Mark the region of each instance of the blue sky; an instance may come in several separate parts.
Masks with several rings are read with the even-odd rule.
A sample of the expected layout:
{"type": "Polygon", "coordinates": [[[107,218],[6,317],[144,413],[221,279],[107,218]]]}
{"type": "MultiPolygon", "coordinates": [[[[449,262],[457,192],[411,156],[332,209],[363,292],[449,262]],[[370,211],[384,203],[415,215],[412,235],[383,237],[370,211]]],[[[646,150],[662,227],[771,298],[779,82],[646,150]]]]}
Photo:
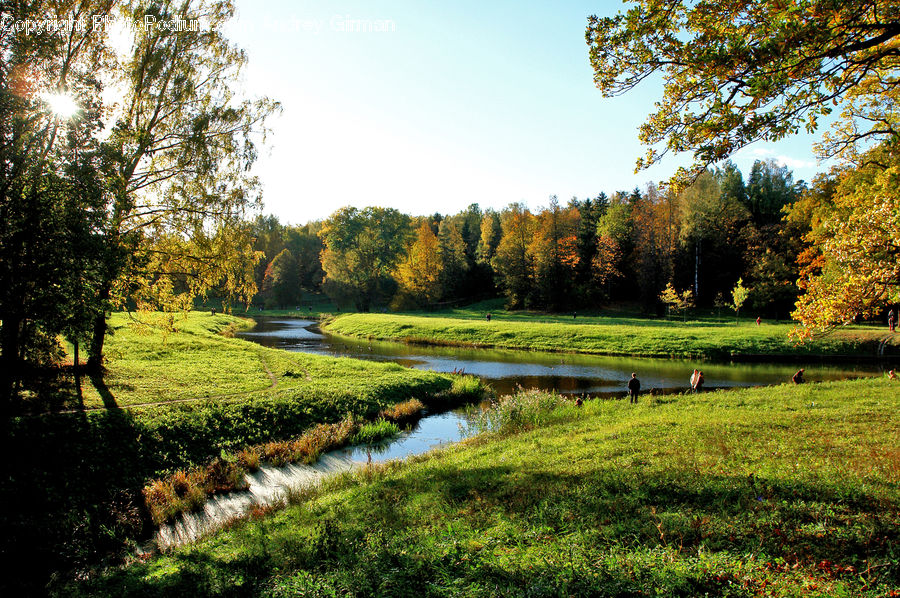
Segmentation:
{"type": "MultiPolygon", "coordinates": [[[[661,93],[660,81],[650,82],[621,98],[605,99],[594,86],[584,35],[588,14],[609,15],[625,6],[617,2],[483,2],[373,1],[317,2],[237,0],[238,13],[228,32],[231,39],[247,51],[250,61],[240,84],[249,95],[266,95],[283,103],[283,113],[271,122],[273,131],[254,168],[264,186],[265,211],[293,224],[324,218],[343,205],[394,207],[409,214],[454,213],[473,203],[496,208],[519,200],[533,209],[546,205],[550,195],[558,195],[561,202],[632,188],[665,179],[689,157],[671,158],[651,169],[634,174],[634,160],[645,152],[637,141],[637,130],[661,93]]],[[[755,157],[779,157],[794,169],[796,179],[810,179],[819,169],[811,150],[812,137],[801,135],[777,144],[755,145],[733,158],[746,176],[755,157]]]]}

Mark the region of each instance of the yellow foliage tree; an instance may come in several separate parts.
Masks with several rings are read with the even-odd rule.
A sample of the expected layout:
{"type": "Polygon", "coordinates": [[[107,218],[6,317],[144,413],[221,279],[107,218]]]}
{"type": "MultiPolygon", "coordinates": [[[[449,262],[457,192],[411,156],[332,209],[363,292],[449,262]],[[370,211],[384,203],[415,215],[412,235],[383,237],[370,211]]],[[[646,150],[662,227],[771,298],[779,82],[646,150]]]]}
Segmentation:
{"type": "Polygon", "coordinates": [[[439,243],[437,237],[427,223],[422,223],[416,231],[416,238],[409,246],[405,257],[399,264],[394,276],[399,286],[398,294],[409,298],[418,304],[437,302],[441,294],[440,280],[443,269],[443,263],[439,249],[439,243]]]}
{"type": "Polygon", "coordinates": [[[837,185],[833,198],[833,205],[814,225],[807,238],[820,252],[812,267],[807,269],[800,286],[807,292],[799,298],[793,317],[801,324],[793,333],[801,339],[838,325],[851,322],[858,316],[867,317],[875,315],[886,306],[900,302],[900,147],[885,144],[863,154],[859,165],[836,173],[837,185]]]}

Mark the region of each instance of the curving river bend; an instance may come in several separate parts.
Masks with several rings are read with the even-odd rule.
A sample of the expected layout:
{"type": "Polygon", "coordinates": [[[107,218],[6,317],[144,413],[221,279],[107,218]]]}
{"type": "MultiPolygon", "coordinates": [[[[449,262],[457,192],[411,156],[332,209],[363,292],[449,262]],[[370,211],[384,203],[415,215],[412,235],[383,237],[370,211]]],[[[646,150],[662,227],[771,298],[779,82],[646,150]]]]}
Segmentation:
{"type": "MultiPolygon", "coordinates": [[[[743,364],[500,350],[435,347],[349,339],[323,333],[316,322],[307,320],[259,318],[253,330],[237,334],[242,338],[267,346],[293,351],[377,361],[390,361],[410,367],[448,373],[463,371],[480,377],[502,395],[514,392],[518,386],[609,398],[622,398],[631,372],[636,372],[642,383],[642,392],[672,393],[687,391],[688,380],[694,368],[702,369],[707,389],[780,384],[788,381],[797,368],[804,367],[809,382],[880,375],[881,367],[873,364],[835,364],[761,363],[743,364]]],[[[281,468],[266,466],[247,476],[249,490],[211,497],[200,512],[183,514],[175,523],[160,527],[155,538],[157,547],[165,549],[192,541],[256,506],[272,504],[281,499],[288,490],[316,484],[326,475],[353,469],[365,463],[402,458],[461,440],[466,421],[464,409],[440,413],[428,414],[395,439],[377,446],[350,447],[325,454],[313,465],[291,464],[281,468]]]]}
{"type": "Polygon", "coordinates": [[[806,369],[805,377],[810,382],[843,379],[881,374],[881,367],[874,364],[731,363],[676,359],[658,359],[449,347],[433,347],[351,339],[333,336],[321,331],[316,322],[308,320],[259,318],[253,331],[238,333],[240,337],[266,346],[301,352],[378,361],[390,361],[409,367],[447,373],[460,371],[480,377],[502,395],[512,393],[517,386],[602,397],[625,396],[627,382],[633,372],[637,373],[644,392],[680,392],[689,389],[688,380],[695,367],[703,370],[706,389],[767,385],[790,382],[791,376],[801,367],[806,369]]]}

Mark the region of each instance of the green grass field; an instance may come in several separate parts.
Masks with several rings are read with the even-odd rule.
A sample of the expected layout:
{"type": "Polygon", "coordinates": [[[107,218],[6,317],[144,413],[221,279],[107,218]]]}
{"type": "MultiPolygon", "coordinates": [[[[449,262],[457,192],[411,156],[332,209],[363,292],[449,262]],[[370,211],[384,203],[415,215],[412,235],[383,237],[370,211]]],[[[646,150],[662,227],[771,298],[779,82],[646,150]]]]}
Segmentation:
{"type": "Polygon", "coordinates": [[[19,588],[9,595],[35,592],[52,572],[93,565],[149,534],[149,518],[140,492],[148,481],[191,467],[202,467],[217,458],[229,458],[244,447],[297,438],[317,424],[338,422],[346,418],[372,418],[402,402],[415,398],[429,405],[451,405],[481,397],[484,390],[477,379],[414,370],[397,365],[302,354],[267,348],[228,335],[247,323],[235,317],[196,312],[172,321],[177,331],[133,325],[128,316],[116,313],[110,321],[114,332],[108,339],[105,377],[82,378],[82,399],[74,391],[71,376],[54,385],[37,386],[16,405],[20,414],[6,422],[5,439],[9,448],[0,493],[0,538],[0,553],[21,576],[3,579],[19,588]]]}
{"type": "Polygon", "coordinates": [[[290,395],[342,395],[349,401],[391,392],[392,387],[426,385],[431,393],[435,384],[449,385],[449,378],[428,372],[416,371],[396,365],[325,357],[267,348],[233,337],[234,332],[252,327],[253,321],[220,314],[193,312],[186,317],[174,316],[174,332],[167,332],[157,324],[166,317],[159,314],[132,316],[122,313],[114,314],[109,321],[112,331],[106,347],[107,371],[101,387],[95,380],[85,379],[82,386],[83,402],[87,409],[109,406],[123,407],[211,398],[217,401],[290,395]],[[141,325],[138,316],[153,325],[141,325]]]}
{"type": "MultiPolygon", "coordinates": [[[[614,317],[568,318],[498,314],[489,323],[483,316],[473,317],[467,310],[453,314],[431,315],[364,314],[360,313],[340,315],[328,321],[325,327],[328,332],[346,336],[403,342],[548,351],[557,351],[629,356],[734,358],[825,355],[830,356],[874,357],[881,341],[889,336],[886,330],[863,326],[848,327],[811,342],[796,346],[788,337],[791,324],[765,324],[758,326],[752,321],[733,322],[656,320],[632,317],[614,317]]],[[[900,334],[889,340],[889,351],[895,352],[900,342],[900,334]]]]}
{"type": "Polygon", "coordinates": [[[339,477],[317,492],[298,495],[285,510],[253,517],[192,546],[106,574],[100,579],[59,590],[61,595],[324,596],[526,596],[895,596],[900,584],[900,383],[878,379],[799,386],[784,386],[642,400],[636,407],[621,401],[588,401],[580,410],[564,399],[528,392],[473,425],[487,433],[435,454],[339,477]]]}

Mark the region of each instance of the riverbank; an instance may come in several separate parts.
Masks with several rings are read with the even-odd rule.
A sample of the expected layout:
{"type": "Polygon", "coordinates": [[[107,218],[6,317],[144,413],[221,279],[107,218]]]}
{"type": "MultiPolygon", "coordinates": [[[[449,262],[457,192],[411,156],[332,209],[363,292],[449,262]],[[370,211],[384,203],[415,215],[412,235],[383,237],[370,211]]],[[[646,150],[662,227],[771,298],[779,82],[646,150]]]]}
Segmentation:
{"type": "Polygon", "coordinates": [[[90,566],[151,533],[150,520],[141,489],[150,480],[232,455],[244,447],[297,438],[317,424],[338,422],[347,417],[368,419],[403,401],[416,398],[427,404],[450,405],[477,398],[483,390],[479,383],[459,383],[457,377],[384,364],[287,352],[228,337],[248,322],[229,316],[193,313],[184,320],[163,321],[176,329],[133,327],[125,314],[114,314],[107,350],[107,374],[102,378],[84,379],[80,401],[70,378],[25,397],[18,407],[21,414],[8,422],[10,452],[6,464],[10,481],[0,489],[4,509],[0,521],[3,539],[2,556],[21,575],[5,582],[40,587],[51,572],[90,566]]]}
{"type": "Polygon", "coordinates": [[[819,357],[857,359],[876,358],[883,341],[887,338],[887,353],[895,356],[900,348],[900,335],[891,335],[885,330],[860,326],[840,329],[827,336],[799,345],[790,341],[790,324],[723,323],[702,321],[682,322],[633,318],[591,317],[591,323],[580,323],[576,317],[567,322],[544,322],[518,318],[514,320],[407,315],[354,313],[336,316],[322,325],[329,333],[359,338],[437,345],[582,353],[619,356],[669,357],[747,360],[786,358],[806,359],[819,357]]]}
{"type": "Polygon", "coordinates": [[[783,386],[661,398],[643,397],[636,407],[621,401],[588,401],[581,407],[543,393],[526,393],[504,414],[483,419],[487,434],[428,456],[336,478],[318,491],[298,495],[288,509],[236,523],[231,529],[148,562],[139,563],[59,593],[87,595],[251,595],[255,596],[412,594],[417,595],[645,595],[830,595],[887,596],[900,585],[900,569],[895,556],[900,546],[900,414],[900,384],[882,378],[801,386],[783,386]]]}

